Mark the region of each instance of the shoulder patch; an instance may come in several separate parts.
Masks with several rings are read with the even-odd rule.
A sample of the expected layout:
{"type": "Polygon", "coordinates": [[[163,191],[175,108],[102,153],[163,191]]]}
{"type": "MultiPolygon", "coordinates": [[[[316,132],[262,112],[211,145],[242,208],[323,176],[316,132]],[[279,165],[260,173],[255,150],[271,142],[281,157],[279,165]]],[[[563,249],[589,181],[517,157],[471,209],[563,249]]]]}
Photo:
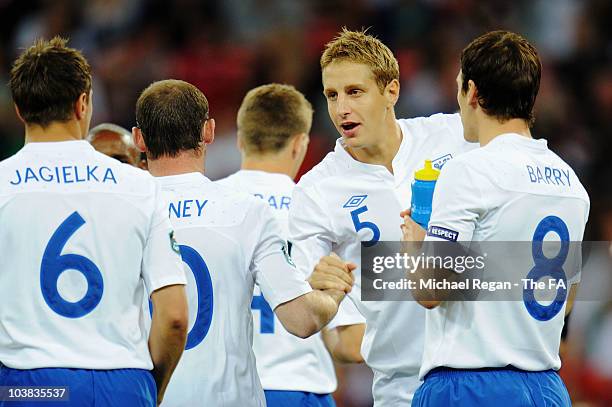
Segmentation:
{"type": "Polygon", "coordinates": [[[285,243],[284,243],[281,248],[283,254],[287,263],[293,267],[297,267],[296,266],[290,255],[288,245],[285,243]]]}
{"type": "Polygon", "coordinates": [[[170,243],[171,249],[175,252],[180,255],[180,248],[178,243],[175,238],[174,231],[171,231],[169,234],[170,243]]]}

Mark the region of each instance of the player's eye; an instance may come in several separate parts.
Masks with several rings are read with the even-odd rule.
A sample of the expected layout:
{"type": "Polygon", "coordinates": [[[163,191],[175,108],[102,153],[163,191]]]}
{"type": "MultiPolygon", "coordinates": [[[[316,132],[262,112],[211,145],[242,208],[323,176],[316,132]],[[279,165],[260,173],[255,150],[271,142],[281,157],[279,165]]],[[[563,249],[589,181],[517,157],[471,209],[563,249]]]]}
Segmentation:
{"type": "Polygon", "coordinates": [[[360,89],[354,88],[353,89],[349,89],[348,94],[352,96],[357,96],[362,94],[364,92],[360,89]]]}
{"type": "Polygon", "coordinates": [[[329,91],[328,93],[327,91],[325,95],[328,100],[335,100],[337,97],[337,93],[332,91],[329,91]]]}

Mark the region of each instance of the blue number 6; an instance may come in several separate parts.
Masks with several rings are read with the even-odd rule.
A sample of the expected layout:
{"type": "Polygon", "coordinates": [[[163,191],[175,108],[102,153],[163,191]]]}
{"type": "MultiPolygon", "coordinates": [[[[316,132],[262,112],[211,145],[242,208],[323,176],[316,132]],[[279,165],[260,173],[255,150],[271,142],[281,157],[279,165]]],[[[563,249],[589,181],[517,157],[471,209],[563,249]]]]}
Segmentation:
{"type": "Polygon", "coordinates": [[[376,224],[372,222],[368,221],[363,222],[359,220],[359,215],[367,211],[368,210],[367,206],[363,206],[350,212],[353,223],[357,232],[362,229],[369,229],[373,232],[373,237],[369,240],[361,243],[366,247],[371,247],[379,241],[380,237],[380,231],[376,224]]]}
{"type": "Polygon", "coordinates": [[[197,306],[196,320],[191,330],[188,334],[185,350],[193,348],[202,342],[208,333],[212,321],[214,300],[212,282],[208,268],[204,260],[197,251],[189,246],[183,245],[179,246],[182,259],[188,265],[192,272],[196,283],[198,303],[197,306]]]}
{"type": "Polygon", "coordinates": [[[69,239],[79,228],[85,224],[85,220],[75,211],[66,219],[62,223],[53,234],[46,247],[42,259],[40,273],[40,284],[43,297],[48,306],[59,315],[70,318],[79,318],[91,312],[100,302],[104,288],[103,280],[100,270],[91,260],[81,255],[71,254],[60,254],[69,239]],[[69,268],[81,272],[87,281],[87,291],[84,297],[76,302],[69,302],[62,298],[57,289],[57,283],[60,275],[69,268]]]}
{"type": "Polygon", "coordinates": [[[566,299],[567,285],[566,275],[563,269],[563,265],[567,257],[569,249],[569,232],[566,224],[559,218],[555,216],[548,216],[539,223],[534,233],[532,244],[532,256],[535,264],[528,274],[526,279],[537,281],[543,277],[549,276],[557,280],[562,280],[564,284],[558,289],[555,300],[550,304],[546,306],[537,302],[534,295],[534,290],[532,287],[523,291],[523,299],[525,307],[531,316],[537,320],[542,321],[547,321],[553,318],[560,312],[566,299]],[[557,255],[553,258],[549,258],[545,256],[542,249],[544,237],[549,232],[554,232],[559,236],[561,243],[561,247],[557,255]]]}

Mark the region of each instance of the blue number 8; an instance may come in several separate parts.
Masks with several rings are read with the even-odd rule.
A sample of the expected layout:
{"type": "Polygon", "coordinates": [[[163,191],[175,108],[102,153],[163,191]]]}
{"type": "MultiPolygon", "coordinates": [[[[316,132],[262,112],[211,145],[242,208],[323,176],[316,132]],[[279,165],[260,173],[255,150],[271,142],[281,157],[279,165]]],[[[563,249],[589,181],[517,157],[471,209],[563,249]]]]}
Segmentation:
{"type": "Polygon", "coordinates": [[[70,238],[79,228],[85,224],[85,220],[75,210],[68,218],[64,220],[52,235],[45,249],[42,259],[40,271],[40,284],[43,297],[48,306],[59,315],[70,318],[79,318],[91,312],[98,305],[101,300],[104,288],[102,274],[96,265],[89,259],[81,255],[71,254],[61,254],[65,245],[70,238]],[[60,275],[69,268],[81,272],[87,281],[87,291],[84,297],[76,302],[69,302],[62,298],[57,289],[57,283],[60,275]]]}
{"type": "Polygon", "coordinates": [[[567,281],[563,266],[569,251],[569,232],[565,223],[559,218],[555,216],[548,216],[539,223],[534,233],[532,244],[532,256],[535,264],[528,274],[526,279],[537,281],[543,277],[549,276],[556,280],[562,280],[564,284],[557,290],[557,294],[555,300],[550,304],[546,306],[539,303],[535,299],[533,285],[523,291],[523,301],[527,310],[532,317],[540,321],[547,321],[553,318],[559,313],[563,306],[566,298],[567,290],[567,281]],[[547,258],[542,251],[543,239],[548,232],[554,232],[559,236],[561,243],[561,247],[555,258],[547,258]]]}
{"type": "Polygon", "coordinates": [[[213,289],[211,277],[207,266],[204,260],[197,251],[190,247],[185,245],[179,246],[182,259],[190,268],[194,276],[196,284],[198,302],[195,322],[191,330],[188,334],[185,350],[189,350],[200,344],[207,335],[212,321],[214,300],[213,295],[213,289]]]}

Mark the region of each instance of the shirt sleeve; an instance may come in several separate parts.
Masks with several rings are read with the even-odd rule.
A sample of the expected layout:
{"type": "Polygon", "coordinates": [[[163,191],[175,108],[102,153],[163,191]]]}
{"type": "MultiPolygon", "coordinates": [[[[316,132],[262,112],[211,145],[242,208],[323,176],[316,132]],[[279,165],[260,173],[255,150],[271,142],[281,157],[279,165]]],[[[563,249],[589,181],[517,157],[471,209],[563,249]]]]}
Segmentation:
{"type": "Polygon", "coordinates": [[[432,211],[425,241],[456,241],[471,242],[477,221],[483,211],[482,207],[484,201],[479,186],[476,174],[461,160],[450,160],[443,168],[435,187],[432,205],[432,211]]]}
{"type": "Polygon", "coordinates": [[[175,239],[173,229],[168,216],[168,201],[166,196],[162,193],[160,188],[156,185],[155,198],[155,209],[151,221],[151,225],[144,249],[141,271],[149,296],[156,290],[165,286],[179,284],[186,285],[186,278],[178,244],[175,239]]]}
{"type": "MultiPolygon", "coordinates": [[[[308,278],[316,265],[323,256],[329,255],[336,240],[330,218],[323,208],[321,197],[311,188],[304,188],[298,185],[294,189],[292,197],[292,203],[289,214],[289,239],[292,244],[292,256],[304,278],[308,278]]],[[[340,304],[337,314],[328,325],[327,329],[333,329],[337,327],[365,323],[365,319],[359,312],[350,298],[346,297],[340,304]]]]}
{"type": "Polygon", "coordinates": [[[274,217],[271,209],[262,202],[257,202],[258,210],[256,217],[259,221],[259,225],[254,232],[256,236],[260,237],[254,251],[250,269],[255,276],[255,280],[273,310],[279,305],[312,291],[310,286],[301,273],[297,270],[289,253],[286,241],[281,237],[283,232],[279,221],[274,217]]]}
{"type": "Polygon", "coordinates": [[[292,196],[292,202],[289,213],[289,240],[292,245],[292,256],[303,276],[307,279],[312,273],[314,268],[322,257],[330,254],[334,240],[333,230],[329,216],[322,207],[320,196],[312,189],[306,189],[297,185],[294,190],[292,196]]]}
{"type": "Polygon", "coordinates": [[[327,326],[327,329],[334,329],[341,326],[346,326],[360,324],[365,324],[366,320],[353,303],[347,295],[341,302],[336,315],[329,323],[327,326]]]}

